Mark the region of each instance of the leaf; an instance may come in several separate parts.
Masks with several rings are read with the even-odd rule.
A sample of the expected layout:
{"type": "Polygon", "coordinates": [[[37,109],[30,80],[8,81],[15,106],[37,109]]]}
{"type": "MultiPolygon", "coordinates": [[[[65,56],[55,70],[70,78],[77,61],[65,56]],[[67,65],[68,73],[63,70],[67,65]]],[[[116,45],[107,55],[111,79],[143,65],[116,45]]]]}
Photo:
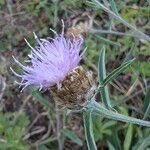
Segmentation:
{"type": "Polygon", "coordinates": [[[104,130],[108,128],[110,128],[115,125],[116,125],[116,122],[114,121],[107,121],[107,122],[103,124],[102,129],[104,130]]]}
{"type": "Polygon", "coordinates": [[[115,1],[113,0],[108,0],[110,1],[110,5],[113,11],[114,13],[115,11],[115,14],[119,15],[118,12],[115,1]]]}
{"type": "Polygon", "coordinates": [[[38,148],[38,150],[48,150],[50,149],[45,146],[47,145],[40,145],[38,148]]]}
{"type": "Polygon", "coordinates": [[[86,106],[86,108],[92,111],[92,114],[98,115],[99,116],[106,117],[106,118],[120,121],[128,123],[131,123],[140,125],[150,127],[150,122],[148,121],[146,121],[138,119],[131,117],[126,116],[118,113],[111,110],[109,110],[104,107],[98,103],[94,100],[91,100],[91,102],[90,100],[86,106]]]}
{"type": "Polygon", "coordinates": [[[70,139],[74,142],[81,146],[83,145],[83,144],[80,138],[73,132],[67,129],[63,129],[62,132],[62,134],[70,139]]]}
{"type": "Polygon", "coordinates": [[[103,81],[101,86],[104,86],[109,82],[115,78],[121,73],[125,71],[133,62],[135,59],[133,59],[129,61],[124,63],[124,64],[119,67],[111,72],[103,81]]]}
{"type": "Polygon", "coordinates": [[[122,150],[121,145],[121,140],[118,136],[118,131],[119,129],[117,127],[113,129],[113,134],[112,135],[108,137],[109,142],[111,143],[116,150],[122,150]]]}
{"type": "Polygon", "coordinates": [[[107,142],[109,150],[115,150],[115,148],[108,140],[107,142]]]}
{"type": "MultiPolygon", "coordinates": [[[[106,74],[105,61],[105,47],[103,47],[100,52],[99,58],[98,71],[99,80],[100,84],[104,82],[102,81],[106,78],[106,74]]],[[[102,98],[104,103],[106,107],[106,108],[110,109],[111,107],[111,105],[109,95],[108,88],[106,85],[105,87],[101,87],[101,92],[100,90],[102,98]]]]}
{"type": "Polygon", "coordinates": [[[126,56],[122,64],[123,64],[128,61],[132,59],[133,58],[132,54],[133,56],[133,51],[136,47],[138,43],[138,40],[135,40],[134,44],[133,42],[129,51],[130,52],[127,52],[126,56]]]}
{"type": "Polygon", "coordinates": [[[83,116],[84,124],[85,134],[87,145],[89,150],[97,150],[97,149],[94,138],[93,133],[93,126],[92,122],[91,111],[85,111],[83,112],[83,116]]]}
{"type": "Polygon", "coordinates": [[[4,51],[8,50],[8,46],[7,43],[6,43],[2,41],[0,41],[0,52],[4,52],[4,51]]]}
{"type": "Polygon", "coordinates": [[[107,44],[107,43],[114,46],[121,46],[121,44],[117,42],[112,41],[103,37],[101,37],[97,35],[96,36],[97,38],[107,44]]]}
{"type": "Polygon", "coordinates": [[[143,120],[147,119],[150,114],[150,88],[149,88],[145,97],[144,102],[144,107],[143,111],[145,112],[144,115],[143,119],[145,119],[143,120]]]}
{"type": "Polygon", "coordinates": [[[50,10],[45,2],[45,1],[40,0],[40,1],[39,5],[44,8],[45,13],[49,19],[49,20],[53,20],[52,17],[52,10],[50,10]]]}
{"type": "Polygon", "coordinates": [[[124,150],[129,150],[131,145],[133,133],[133,125],[131,124],[129,124],[125,138],[123,146],[124,146],[124,150]]]}
{"type": "Polygon", "coordinates": [[[24,114],[20,114],[20,115],[17,120],[16,125],[22,127],[22,128],[25,127],[30,123],[29,120],[28,116],[27,116],[24,114]]]}
{"type": "Polygon", "coordinates": [[[109,120],[110,121],[106,120],[104,121],[102,117],[97,117],[96,115],[92,115],[93,130],[94,138],[96,142],[99,140],[101,140],[105,137],[113,134],[111,133],[113,132],[112,129],[115,128],[116,122],[117,121],[109,120]]]}
{"type": "Polygon", "coordinates": [[[93,3],[96,7],[101,9],[106,12],[113,17],[117,19],[116,20],[120,21],[121,22],[129,28],[134,31],[135,34],[140,38],[150,41],[150,37],[145,34],[137,29],[137,28],[129,23],[125,20],[119,15],[112,11],[101,3],[100,1],[96,0],[92,0],[92,2],[87,1],[88,3],[93,5],[93,3]]]}
{"type": "Polygon", "coordinates": [[[30,91],[31,95],[36,98],[36,100],[42,104],[42,105],[48,107],[46,108],[51,109],[51,105],[48,100],[47,100],[42,96],[38,90],[32,87],[31,86],[30,91]]]}
{"type": "Polygon", "coordinates": [[[133,148],[132,150],[146,150],[147,147],[150,146],[150,135],[141,139],[140,140],[133,148]]]}

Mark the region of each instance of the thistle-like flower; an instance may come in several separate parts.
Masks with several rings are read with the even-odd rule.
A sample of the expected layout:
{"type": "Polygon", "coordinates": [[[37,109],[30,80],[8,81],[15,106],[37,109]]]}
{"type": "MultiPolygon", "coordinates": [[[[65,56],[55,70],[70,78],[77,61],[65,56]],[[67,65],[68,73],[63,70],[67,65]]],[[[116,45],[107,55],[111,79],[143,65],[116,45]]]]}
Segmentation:
{"type": "Polygon", "coordinates": [[[39,87],[40,91],[42,89],[51,89],[53,95],[56,95],[56,97],[60,97],[61,95],[61,99],[67,101],[65,104],[69,104],[68,100],[73,102],[73,104],[76,99],[81,99],[78,101],[86,101],[84,100],[83,99],[84,95],[91,86],[89,82],[85,82],[87,81],[89,77],[88,76],[78,65],[84,51],[81,54],[81,50],[83,42],[83,38],[80,36],[77,38],[73,36],[73,38],[68,38],[64,36],[64,22],[63,25],[62,33],[58,35],[55,31],[51,30],[55,33],[56,37],[50,41],[49,41],[45,39],[38,39],[34,32],[34,35],[36,40],[38,44],[39,45],[34,48],[28,43],[26,39],[25,40],[28,45],[32,50],[31,54],[29,55],[28,55],[30,59],[30,65],[26,66],[25,66],[19,62],[19,61],[14,58],[15,62],[23,69],[23,73],[20,75],[16,73],[13,69],[11,69],[15,75],[21,78],[22,79],[21,83],[17,83],[24,87],[23,88],[23,89],[30,85],[34,85],[39,87]],[[71,97],[66,96],[66,94],[70,95],[71,97]],[[76,72],[75,76],[74,72],[76,72]],[[84,86],[82,85],[85,84],[84,86]],[[76,89],[78,90],[73,90],[76,89]],[[64,99],[63,97],[64,94],[64,99]]]}
{"type": "Polygon", "coordinates": [[[64,79],[67,75],[70,72],[75,68],[76,68],[81,58],[80,52],[83,41],[81,37],[77,39],[71,40],[64,37],[64,27],[63,25],[63,30],[61,34],[59,35],[58,36],[56,32],[56,37],[50,41],[49,41],[45,39],[38,39],[34,32],[34,34],[35,38],[38,43],[38,46],[34,48],[28,43],[26,39],[25,40],[28,45],[32,50],[31,54],[29,56],[31,65],[30,66],[26,66],[22,65],[19,61],[14,58],[15,62],[21,67],[22,67],[23,71],[22,76],[17,74],[12,70],[17,76],[22,78],[22,80],[20,84],[24,88],[30,85],[35,85],[39,87],[40,87],[40,89],[44,88],[48,88],[57,84],[58,88],[60,88],[60,84],[64,79]]]}

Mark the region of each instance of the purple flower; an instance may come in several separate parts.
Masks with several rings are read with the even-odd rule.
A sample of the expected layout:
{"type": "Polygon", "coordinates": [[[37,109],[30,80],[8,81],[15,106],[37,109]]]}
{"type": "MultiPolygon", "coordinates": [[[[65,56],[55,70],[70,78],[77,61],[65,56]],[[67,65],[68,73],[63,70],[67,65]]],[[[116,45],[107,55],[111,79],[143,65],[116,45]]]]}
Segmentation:
{"type": "Polygon", "coordinates": [[[82,46],[83,40],[81,37],[72,39],[65,38],[64,35],[64,22],[63,25],[62,33],[58,35],[55,31],[51,30],[55,33],[56,37],[50,41],[49,41],[45,39],[38,39],[34,32],[34,35],[36,40],[38,44],[38,46],[34,48],[28,43],[26,39],[25,40],[28,45],[32,50],[30,55],[28,55],[30,59],[30,65],[26,66],[23,65],[17,60],[13,57],[16,63],[23,69],[23,73],[20,75],[15,72],[11,67],[11,69],[14,74],[22,79],[21,83],[17,83],[21,86],[23,86],[23,89],[30,85],[34,85],[38,86],[41,90],[42,88],[46,89],[52,86],[57,85],[58,89],[60,89],[61,85],[61,81],[63,81],[68,74],[75,68],[76,68],[78,64],[81,59],[80,51],[82,46]]]}

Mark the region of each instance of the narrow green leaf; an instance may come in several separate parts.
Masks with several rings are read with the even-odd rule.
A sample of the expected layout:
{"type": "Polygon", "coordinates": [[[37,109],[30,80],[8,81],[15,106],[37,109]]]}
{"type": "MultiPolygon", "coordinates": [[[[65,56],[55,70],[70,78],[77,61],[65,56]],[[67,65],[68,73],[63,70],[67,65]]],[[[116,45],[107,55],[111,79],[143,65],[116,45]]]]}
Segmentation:
{"type": "MultiPolygon", "coordinates": [[[[103,47],[100,52],[99,61],[98,68],[98,72],[99,80],[100,84],[102,84],[104,79],[106,78],[106,74],[105,61],[105,47],[103,47]]],[[[106,108],[110,109],[111,107],[110,99],[109,96],[108,87],[106,86],[104,87],[102,87],[100,92],[101,92],[102,99],[106,107],[106,108]]]]}
{"type": "Polygon", "coordinates": [[[124,150],[129,150],[131,145],[133,133],[133,125],[131,124],[129,124],[125,138],[123,146],[124,148],[124,150]]]}
{"type": "Polygon", "coordinates": [[[146,150],[147,147],[150,146],[150,135],[148,136],[143,138],[139,140],[139,142],[134,146],[132,150],[146,150]]]}
{"type": "Polygon", "coordinates": [[[110,121],[112,120],[108,121],[102,125],[104,126],[100,127],[103,129],[101,130],[104,130],[108,128],[110,128],[115,125],[116,125],[116,121],[110,121]]]}
{"type": "Polygon", "coordinates": [[[121,121],[123,122],[136,124],[144,126],[150,127],[150,122],[148,121],[146,121],[142,120],[127,116],[120,114],[111,110],[109,110],[104,107],[98,103],[94,100],[93,100],[89,101],[89,102],[86,107],[88,107],[86,108],[90,110],[89,111],[91,110],[93,114],[103,117],[104,117],[115,120],[121,121]]]}
{"type": "Polygon", "coordinates": [[[38,150],[48,150],[50,149],[45,146],[47,145],[40,145],[38,148],[38,150]]]}
{"type": "Polygon", "coordinates": [[[115,150],[115,148],[108,140],[107,143],[109,150],[115,150]]]}
{"type": "Polygon", "coordinates": [[[53,18],[51,17],[53,17],[51,12],[49,8],[44,1],[40,0],[40,1],[39,5],[44,8],[45,13],[47,16],[49,20],[53,20],[53,18]]]}
{"type": "Polygon", "coordinates": [[[131,43],[131,47],[129,51],[130,52],[127,52],[126,56],[122,64],[122,65],[126,62],[132,59],[133,57],[133,51],[134,51],[136,47],[139,42],[139,40],[135,40],[134,42],[132,41],[134,43],[131,43]]]}
{"type": "Polygon", "coordinates": [[[105,38],[98,35],[95,35],[97,38],[107,44],[109,44],[115,46],[121,46],[121,44],[117,42],[115,42],[105,38]]]}
{"type": "Polygon", "coordinates": [[[121,140],[118,136],[118,130],[119,130],[116,125],[116,128],[113,129],[113,134],[112,135],[108,137],[109,142],[112,144],[115,149],[116,150],[122,150],[121,146],[122,148],[121,144],[121,140]]]}
{"type": "Polygon", "coordinates": [[[103,47],[100,52],[99,61],[99,70],[98,74],[100,82],[101,84],[106,77],[106,73],[105,62],[105,47],[103,47]]]}
{"type": "Polygon", "coordinates": [[[94,138],[93,133],[93,126],[92,122],[91,111],[85,111],[83,112],[83,116],[84,124],[85,134],[87,145],[89,150],[97,150],[97,149],[94,138]]]}
{"type": "Polygon", "coordinates": [[[110,5],[112,9],[115,14],[119,15],[118,12],[115,1],[113,0],[108,0],[110,1],[110,5]]]}
{"type": "Polygon", "coordinates": [[[8,50],[8,44],[5,42],[1,40],[0,43],[0,52],[3,52],[8,50]]]}
{"type": "Polygon", "coordinates": [[[101,86],[104,86],[109,82],[115,78],[121,73],[125,71],[131,64],[131,62],[132,64],[135,59],[133,59],[129,61],[124,63],[124,64],[119,67],[111,72],[103,81],[101,86]]]}
{"type": "Polygon", "coordinates": [[[74,142],[81,146],[83,145],[81,140],[74,132],[67,129],[63,129],[62,132],[62,134],[70,139],[74,142]]]}
{"type": "Polygon", "coordinates": [[[35,90],[32,86],[30,89],[30,93],[35,99],[36,97],[36,100],[42,104],[42,105],[47,107],[49,110],[51,107],[51,103],[50,105],[49,100],[47,100],[42,96],[38,90],[35,90]]]}
{"type": "Polygon", "coordinates": [[[150,88],[149,88],[145,97],[144,102],[144,109],[143,109],[145,113],[143,119],[147,119],[150,114],[150,88]]]}
{"type": "Polygon", "coordinates": [[[121,22],[129,28],[134,31],[137,36],[138,34],[138,37],[146,40],[150,41],[150,37],[145,34],[137,29],[137,28],[126,21],[119,15],[115,13],[108,8],[104,5],[98,0],[92,0],[92,2],[86,1],[89,3],[93,5],[93,4],[98,8],[102,9],[110,15],[115,18],[119,21],[121,22]]]}

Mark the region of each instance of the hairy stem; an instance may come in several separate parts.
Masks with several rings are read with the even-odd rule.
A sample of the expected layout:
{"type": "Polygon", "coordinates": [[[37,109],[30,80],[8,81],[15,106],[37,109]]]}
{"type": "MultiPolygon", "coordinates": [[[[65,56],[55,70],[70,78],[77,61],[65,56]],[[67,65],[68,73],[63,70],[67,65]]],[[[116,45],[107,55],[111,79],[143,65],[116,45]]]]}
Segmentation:
{"type": "Polygon", "coordinates": [[[136,119],[136,118],[123,115],[111,110],[109,110],[104,107],[98,103],[94,100],[91,100],[86,106],[86,108],[91,110],[93,114],[97,115],[111,119],[124,122],[129,123],[138,124],[138,125],[150,127],[150,123],[149,121],[145,121],[140,119],[136,119]]]}

